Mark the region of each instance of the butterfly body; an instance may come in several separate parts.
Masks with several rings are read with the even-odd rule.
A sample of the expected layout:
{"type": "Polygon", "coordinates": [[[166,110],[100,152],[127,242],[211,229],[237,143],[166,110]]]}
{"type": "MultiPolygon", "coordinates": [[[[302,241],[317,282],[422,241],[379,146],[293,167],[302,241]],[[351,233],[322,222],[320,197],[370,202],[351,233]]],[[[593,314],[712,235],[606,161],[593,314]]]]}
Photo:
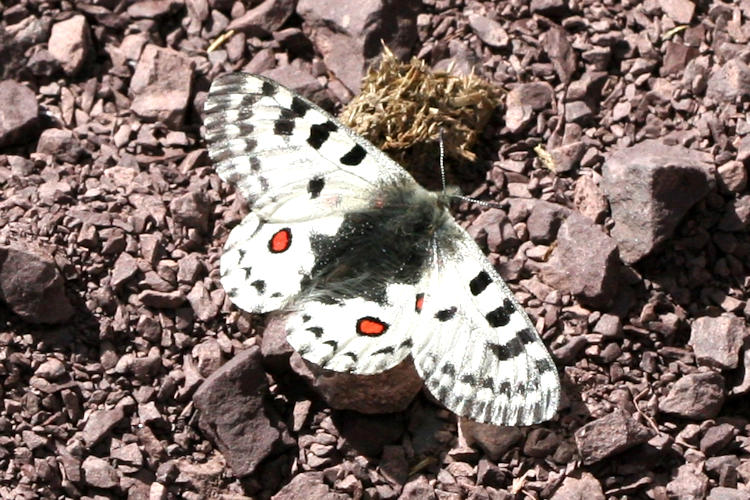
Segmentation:
{"type": "Polygon", "coordinates": [[[553,362],[528,318],[474,241],[450,216],[445,196],[425,190],[404,170],[376,148],[310,102],[270,80],[254,75],[232,74],[214,81],[206,105],[206,135],[210,154],[221,177],[235,185],[252,204],[253,210],[229,235],[221,261],[222,283],[236,306],[252,312],[286,311],[287,339],[303,358],[327,369],[364,375],[383,372],[411,356],[429,391],[451,410],[479,421],[507,425],[526,425],[552,417],[559,401],[559,382],[553,362]]]}

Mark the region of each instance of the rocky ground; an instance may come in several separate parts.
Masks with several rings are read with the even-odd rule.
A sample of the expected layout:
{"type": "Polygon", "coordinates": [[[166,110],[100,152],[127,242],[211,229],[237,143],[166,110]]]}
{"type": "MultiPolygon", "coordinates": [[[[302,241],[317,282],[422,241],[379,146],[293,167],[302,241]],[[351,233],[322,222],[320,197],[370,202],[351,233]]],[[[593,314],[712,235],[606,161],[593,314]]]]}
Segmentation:
{"type": "Polygon", "coordinates": [[[750,50],[750,2],[553,0],[382,2],[181,0],[1,1],[0,8],[0,359],[0,498],[380,498],[384,499],[633,498],[750,499],[750,344],[748,288],[750,203],[746,165],[750,158],[750,50]],[[211,80],[222,73],[239,70],[269,75],[335,111],[357,94],[364,69],[381,51],[381,39],[400,57],[415,55],[437,69],[481,75],[505,92],[504,102],[479,140],[476,163],[462,166],[465,192],[501,205],[487,210],[464,203],[454,212],[486,250],[538,326],[560,369],[565,395],[557,418],[532,429],[500,429],[458,421],[423,393],[382,402],[392,413],[371,415],[338,409],[358,388],[355,380],[311,389],[310,377],[273,326],[232,307],[218,281],[218,260],[225,237],[247,211],[242,201],[212,170],[201,135],[201,110],[211,80]],[[231,28],[235,33],[209,53],[207,47],[231,28]]]}

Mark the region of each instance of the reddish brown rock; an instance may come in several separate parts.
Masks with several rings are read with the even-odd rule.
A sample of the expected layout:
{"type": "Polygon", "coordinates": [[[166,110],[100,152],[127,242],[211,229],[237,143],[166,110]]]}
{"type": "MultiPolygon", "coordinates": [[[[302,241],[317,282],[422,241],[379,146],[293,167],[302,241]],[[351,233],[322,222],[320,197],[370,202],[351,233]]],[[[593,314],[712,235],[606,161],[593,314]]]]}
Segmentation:
{"type": "Polygon", "coordinates": [[[107,461],[101,458],[93,456],[88,456],[83,462],[82,467],[84,474],[84,479],[87,484],[96,488],[112,489],[119,485],[119,476],[116,469],[110,465],[107,461]]]}
{"type": "Polygon", "coordinates": [[[669,146],[660,141],[648,140],[612,154],[603,167],[603,177],[602,188],[609,201],[615,225],[610,234],[617,240],[621,258],[627,263],[634,263],[650,253],[671,236],[678,223],[690,207],[707,194],[712,176],[704,154],[679,146],[669,146]]]}
{"type": "Polygon", "coordinates": [[[299,0],[296,10],[312,32],[311,39],[323,58],[324,63],[351,92],[356,93],[360,88],[361,80],[368,63],[380,53],[381,43],[385,43],[395,55],[402,57],[407,57],[416,38],[416,18],[420,8],[419,3],[413,0],[402,1],[397,4],[385,2],[381,0],[364,0],[357,3],[342,3],[335,0],[299,0]]]}
{"type": "Polygon", "coordinates": [[[502,48],[507,46],[509,42],[509,36],[501,24],[494,20],[485,16],[476,14],[469,14],[468,17],[469,24],[480,40],[491,47],[502,48]]]}
{"type": "Polygon", "coordinates": [[[292,480],[272,497],[272,500],[322,500],[326,499],[335,500],[346,500],[351,497],[345,494],[336,492],[324,483],[322,473],[318,472],[306,472],[295,476],[292,480]]]}
{"type": "Polygon", "coordinates": [[[598,462],[607,457],[615,455],[633,447],[646,442],[653,435],[653,431],[639,423],[622,410],[617,409],[611,413],[585,425],[576,431],[575,438],[579,453],[584,463],[589,465],[598,462]]]}
{"type": "Polygon", "coordinates": [[[689,463],[680,466],[677,470],[673,478],[667,485],[667,492],[671,495],[678,498],[705,498],[709,483],[709,479],[706,475],[702,473],[698,464],[689,463]]]}
{"type": "Polygon", "coordinates": [[[193,62],[184,55],[171,49],[162,48],[155,45],[147,45],[141,55],[130,83],[130,92],[133,98],[130,109],[139,116],[147,120],[159,120],[170,126],[177,127],[181,126],[188,107],[192,89],[193,71],[193,62]]]}
{"type": "Polygon", "coordinates": [[[5,146],[13,144],[30,142],[33,137],[33,133],[38,126],[39,118],[39,110],[34,92],[26,86],[14,81],[7,80],[0,82],[0,146],[5,146]]]}
{"type": "Polygon", "coordinates": [[[736,58],[728,61],[720,68],[712,73],[708,80],[706,92],[706,96],[719,101],[724,101],[731,102],[738,98],[750,96],[750,66],[740,59],[736,58]]]}
{"type": "Polygon", "coordinates": [[[518,85],[511,89],[506,98],[505,124],[513,134],[521,131],[527,127],[531,122],[535,112],[539,111],[551,105],[554,99],[554,92],[552,87],[546,82],[532,82],[518,85]]]}
{"type": "Polygon", "coordinates": [[[227,29],[242,31],[251,34],[267,34],[272,33],[279,29],[289,17],[294,13],[295,7],[295,2],[291,0],[266,0],[256,5],[241,16],[235,19],[228,25],[227,29]]]}
{"type": "Polygon", "coordinates": [[[579,499],[596,500],[603,500],[606,498],[601,485],[594,475],[588,472],[583,472],[567,477],[563,480],[561,485],[550,498],[552,500],[575,500],[579,499]]]}
{"type": "Polygon", "coordinates": [[[64,280],[51,256],[39,249],[17,245],[9,247],[0,247],[0,299],[4,301],[14,313],[31,323],[56,324],[65,322],[73,316],[74,310],[65,293],[64,280]]]}
{"type": "Polygon", "coordinates": [[[745,340],[750,337],[750,333],[743,319],[731,314],[725,314],[718,317],[702,317],[695,320],[692,325],[689,344],[693,347],[697,360],[701,364],[722,369],[735,369],[738,364],[740,350],[745,340]]]}
{"type": "Polygon", "coordinates": [[[616,245],[613,239],[608,236],[588,218],[573,211],[560,227],[557,237],[558,244],[547,264],[542,269],[541,278],[547,284],[555,288],[574,295],[583,302],[595,306],[602,306],[608,304],[617,292],[620,267],[616,245]]]}
{"type": "Polygon", "coordinates": [[[278,444],[284,427],[267,403],[269,395],[265,373],[261,365],[262,358],[259,347],[255,346],[241,352],[206,379],[193,397],[196,407],[200,411],[199,424],[201,428],[212,440],[220,450],[235,474],[240,477],[251,474],[262,460],[269,456],[278,444]]]}
{"type": "Polygon", "coordinates": [[[82,68],[92,51],[92,44],[89,27],[85,16],[77,15],[53,24],[48,45],[49,51],[68,75],[74,75],[82,68]]]}
{"type": "Polygon", "coordinates": [[[689,0],[663,0],[659,5],[663,12],[666,14],[677,23],[682,24],[687,24],[691,22],[695,11],[695,4],[689,0]]]}
{"type": "Polygon", "coordinates": [[[724,379],[720,374],[711,371],[687,375],[677,380],[671,387],[667,396],[659,401],[659,410],[683,418],[698,420],[715,417],[720,411],[725,399],[724,379]]]}

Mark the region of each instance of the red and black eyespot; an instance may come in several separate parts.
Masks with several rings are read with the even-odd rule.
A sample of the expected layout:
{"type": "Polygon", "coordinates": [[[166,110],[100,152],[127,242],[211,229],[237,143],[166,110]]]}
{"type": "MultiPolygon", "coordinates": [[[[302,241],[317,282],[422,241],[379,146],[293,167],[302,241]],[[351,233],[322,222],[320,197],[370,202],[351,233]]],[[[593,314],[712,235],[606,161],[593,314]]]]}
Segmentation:
{"type": "Polygon", "coordinates": [[[389,325],[376,318],[368,316],[361,318],[357,321],[356,330],[357,334],[375,337],[383,334],[388,330],[389,325]]]}
{"type": "Polygon", "coordinates": [[[287,250],[291,246],[292,236],[291,230],[288,228],[283,228],[273,234],[268,244],[269,251],[272,253],[281,253],[287,250]]]}
{"type": "Polygon", "coordinates": [[[424,300],[424,293],[420,293],[416,295],[415,306],[415,310],[418,314],[422,311],[424,300]]]}

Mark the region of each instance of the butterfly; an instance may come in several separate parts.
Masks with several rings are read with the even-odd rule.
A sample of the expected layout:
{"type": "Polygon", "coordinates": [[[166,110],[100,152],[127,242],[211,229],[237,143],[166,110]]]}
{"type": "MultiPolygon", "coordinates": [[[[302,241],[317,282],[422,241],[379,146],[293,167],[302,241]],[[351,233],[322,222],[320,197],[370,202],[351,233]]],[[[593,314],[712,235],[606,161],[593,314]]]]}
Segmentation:
{"type": "Polygon", "coordinates": [[[447,196],[425,190],[397,163],[316,105],[270,79],[256,75],[233,72],[213,81],[205,105],[205,136],[209,155],[220,177],[237,188],[253,209],[229,234],[220,262],[221,282],[233,304],[254,314],[281,310],[286,313],[287,341],[304,359],[325,369],[363,375],[379,373],[400,364],[409,354],[428,391],[451,411],[479,422],[500,425],[528,425],[551,419],[559,404],[560,384],[555,364],[528,317],[474,240],[449,214],[447,196]]]}

